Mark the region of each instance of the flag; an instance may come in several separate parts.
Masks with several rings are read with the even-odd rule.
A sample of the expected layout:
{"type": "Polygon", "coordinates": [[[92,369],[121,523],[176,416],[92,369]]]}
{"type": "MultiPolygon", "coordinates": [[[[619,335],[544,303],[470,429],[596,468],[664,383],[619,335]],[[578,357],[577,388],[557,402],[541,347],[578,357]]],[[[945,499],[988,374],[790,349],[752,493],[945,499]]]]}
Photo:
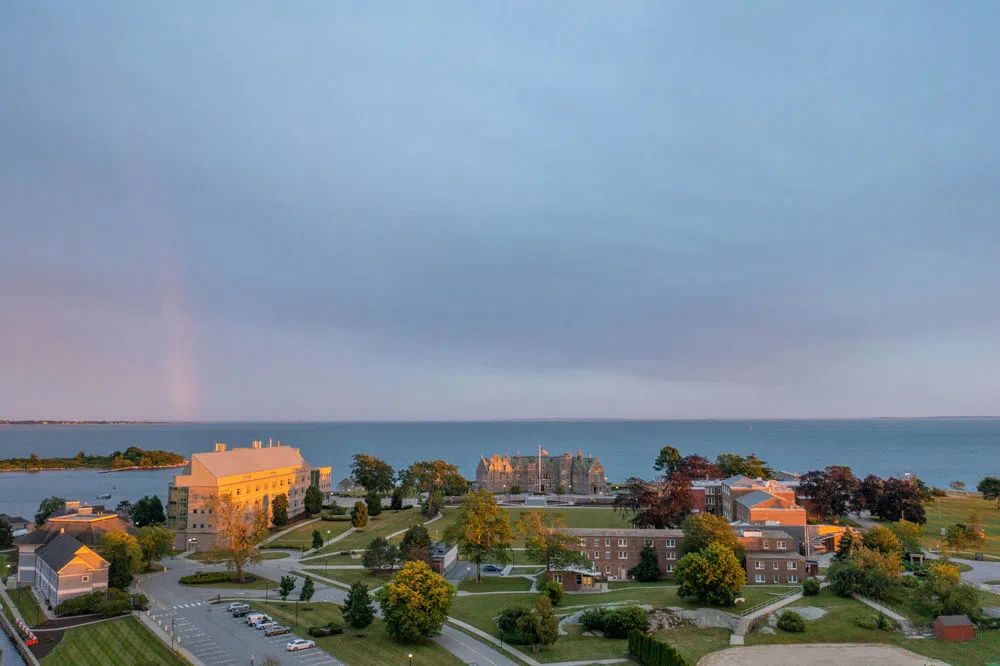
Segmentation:
{"type": "Polygon", "coordinates": [[[543,448],[541,448],[539,449],[541,457],[542,456],[547,456],[550,454],[543,448]]]}

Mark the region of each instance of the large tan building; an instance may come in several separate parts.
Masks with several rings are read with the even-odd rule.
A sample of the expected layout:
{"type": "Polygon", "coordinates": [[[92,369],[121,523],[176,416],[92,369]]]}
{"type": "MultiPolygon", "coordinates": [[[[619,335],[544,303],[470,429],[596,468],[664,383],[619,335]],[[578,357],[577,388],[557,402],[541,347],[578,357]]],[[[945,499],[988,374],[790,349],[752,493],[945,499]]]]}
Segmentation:
{"type": "Polygon", "coordinates": [[[578,451],[576,455],[565,453],[559,456],[549,456],[543,452],[541,456],[532,455],[526,456],[495,455],[489,458],[481,458],[476,470],[476,485],[493,493],[508,493],[515,487],[526,493],[555,493],[560,486],[565,493],[581,495],[604,495],[608,490],[605,471],[598,459],[578,451]]]}
{"type": "Polygon", "coordinates": [[[315,486],[326,496],[331,489],[331,467],[311,467],[302,457],[298,449],[277,444],[265,446],[256,440],[251,447],[228,449],[224,443],[217,443],[214,452],[194,454],[182,474],[175,476],[168,489],[167,513],[167,527],[175,531],[175,548],[186,550],[212,550],[215,546],[217,530],[211,507],[212,499],[221,494],[229,494],[248,511],[259,507],[270,514],[272,498],[286,493],[289,504],[289,517],[303,512],[306,489],[315,486]]]}

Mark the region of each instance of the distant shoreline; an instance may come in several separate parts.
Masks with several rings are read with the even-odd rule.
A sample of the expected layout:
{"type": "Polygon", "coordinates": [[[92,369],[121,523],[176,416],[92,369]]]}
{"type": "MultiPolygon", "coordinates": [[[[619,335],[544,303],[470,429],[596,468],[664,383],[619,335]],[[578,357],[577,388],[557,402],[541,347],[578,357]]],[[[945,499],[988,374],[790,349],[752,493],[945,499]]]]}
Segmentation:
{"type": "Polygon", "coordinates": [[[186,462],[174,464],[144,467],[140,466],[133,466],[121,468],[77,467],[56,467],[27,469],[21,468],[0,468],[0,474],[7,473],[28,473],[33,474],[57,471],[86,471],[95,472],[102,474],[135,471],[153,471],[182,468],[187,465],[189,461],[184,461],[186,462]]]}
{"type": "Polygon", "coordinates": [[[70,421],[48,420],[24,420],[20,421],[8,420],[0,421],[0,426],[61,426],[106,425],[178,425],[186,424],[184,422],[156,421],[70,421]]]}

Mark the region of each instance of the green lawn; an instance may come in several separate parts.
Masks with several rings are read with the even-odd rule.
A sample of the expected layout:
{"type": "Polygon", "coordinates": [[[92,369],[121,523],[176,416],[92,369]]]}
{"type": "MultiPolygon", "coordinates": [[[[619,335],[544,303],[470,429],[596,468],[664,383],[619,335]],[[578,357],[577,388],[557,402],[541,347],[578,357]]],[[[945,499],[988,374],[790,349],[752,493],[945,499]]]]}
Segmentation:
{"type": "Polygon", "coordinates": [[[156,664],[166,666],[183,666],[184,662],[178,658],[137,620],[132,616],[68,630],[53,651],[40,662],[46,666],[77,666],[83,664],[90,666],[115,666],[135,664],[156,664]]]}
{"type": "MultiPolygon", "coordinates": [[[[417,508],[397,511],[386,510],[376,517],[370,519],[364,530],[357,531],[317,551],[311,557],[322,556],[329,553],[358,549],[364,549],[370,541],[377,537],[385,537],[394,532],[407,529],[411,525],[426,521],[417,508]]],[[[341,523],[327,522],[328,525],[340,525],[341,523]]],[[[431,531],[436,522],[427,528],[431,531]]],[[[342,523],[349,527],[350,523],[342,523]]]]}
{"type": "MultiPolygon", "coordinates": [[[[209,564],[223,562],[210,551],[201,551],[189,554],[188,559],[209,564]]],[[[275,560],[289,557],[288,553],[270,551],[266,550],[259,550],[260,560],[275,560]]]]}
{"type": "MultiPolygon", "coordinates": [[[[222,589],[262,590],[269,589],[273,590],[278,587],[278,583],[266,577],[251,573],[246,573],[245,576],[247,582],[242,584],[234,581],[236,580],[201,584],[193,584],[179,583],[189,588],[222,589]]],[[[236,575],[233,571],[232,575],[235,580],[236,575]]]]}
{"type": "Polygon", "coordinates": [[[679,651],[688,664],[696,664],[700,658],[709,653],[728,648],[731,633],[729,629],[717,628],[701,628],[685,626],[654,633],[657,638],[666,642],[679,651]]]}
{"type": "MultiPolygon", "coordinates": [[[[649,588],[636,587],[603,593],[567,593],[556,610],[557,615],[562,617],[587,607],[615,602],[631,602],[661,607],[697,608],[700,604],[677,597],[676,586],[657,585],[649,588]]],[[[588,659],[607,659],[621,657],[627,648],[627,639],[616,640],[582,635],[578,628],[569,626],[570,635],[561,637],[555,645],[533,656],[540,662],[577,661],[588,659]]],[[[490,595],[457,597],[453,603],[450,615],[494,636],[499,636],[494,620],[501,610],[514,603],[531,604],[535,598],[531,595],[499,595],[490,595]]],[[[742,593],[747,599],[747,604],[752,605],[769,598],[771,593],[784,592],[791,588],[779,586],[746,586],[742,593]]],[[[693,635],[687,637],[692,651],[700,649],[698,640],[693,635]]],[[[726,610],[736,612],[739,608],[726,610]]]]}
{"type": "MultiPolygon", "coordinates": [[[[549,508],[539,508],[505,507],[510,517],[512,529],[522,512],[540,510],[549,513],[562,513],[565,517],[566,528],[627,528],[632,527],[623,515],[610,508],[582,508],[578,507],[562,508],[557,507],[549,508]]],[[[523,539],[515,533],[515,541],[512,547],[523,547],[523,539]]]]}
{"type": "Polygon", "coordinates": [[[8,590],[8,593],[14,601],[17,608],[21,615],[29,626],[34,626],[45,621],[46,618],[33,596],[29,587],[20,587],[15,590],[8,590]]]}
{"type": "Polygon", "coordinates": [[[978,513],[987,537],[986,545],[982,552],[1000,556],[1000,512],[995,501],[989,501],[976,496],[969,497],[953,497],[937,498],[925,506],[927,522],[923,529],[923,543],[925,547],[937,547],[942,541],[940,534],[941,528],[957,523],[966,523],[971,513],[978,513]]]}
{"type": "MultiPolygon", "coordinates": [[[[373,624],[361,632],[348,628],[344,634],[313,639],[320,648],[351,666],[380,666],[393,665],[408,666],[408,654],[413,654],[412,665],[417,666],[463,666],[463,662],[432,641],[416,644],[404,644],[395,642],[387,636],[381,619],[376,618],[373,624]]],[[[300,603],[298,618],[298,631],[305,636],[309,626],[324,624],[331,620],[342,620],[339,608],[334,604],[321,602],[311,604],[312,611],[304,611],[300,603]]],[[[254,608],[291,627],[295,628],[295,604],[265,603],[251,602],[254,608]]]]}
{"type": "Polygon", "coordinates": [[[492,592],[525,591],[530,590],[532,586],[532,581],[526,578],[518,576],[503,577],[492,575],[491,576],[483,577],[480,583],[477,584],[474,577],[466,578],[459,586],[459,590],[470,592],[492,592]]]}
{"type": "Polygon", "coordinates": [[[805,597],[788,607],[794,609],[805,605],[827,609],[827,614],[818,620],[806,622],[806,631],[802,633],[789,633],[778,630],[775,635],[765,635],[755,631],[746,636],[746,645],[793,643],[833,643],[846,642],[890,644],[958,666],[982,666],[1000,653],[1000,632],[994,631],[977,632],[976,639],[970,642],[944,642],[933,639],[910,640],[901,633],[862,629],[854,624],[854,620],[858,615],[875,613],[872,609],[851,598],[840,598],[828,590],[824,590],[817,596],[805,597]]]}
{"type": "Polygon", "coordinates": [[[357,581],[365,582],[368,586],[371,591],[385,584],[389,579],[388,577],[371,575],[366,569],[326,569],[322,567],[310,567],[302,570],[303,572],[320,576],[349,585],[357,581]]]}
{"type": "Polygon", "coordinates": [[[350,521],[324,521],[320,520],[303,525],[265,545],[264,548],[282,548],[302,550],[306,550],[312,547],[312,535],[314,530],[320,530],[324,542],[348,530],[351,526],[350,521]]]}

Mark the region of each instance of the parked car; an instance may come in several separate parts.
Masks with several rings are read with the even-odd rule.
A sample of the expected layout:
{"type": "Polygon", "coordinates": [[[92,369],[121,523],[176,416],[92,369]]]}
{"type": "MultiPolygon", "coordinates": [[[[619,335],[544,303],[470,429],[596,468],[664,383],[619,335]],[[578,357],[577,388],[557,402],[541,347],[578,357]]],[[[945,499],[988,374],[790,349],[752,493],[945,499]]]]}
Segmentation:
{"type": "Polygon", "coordinates": [[[277,622],[273,621],[267,621],[269,622],[264,622],[254,625],[254,628],[258,630],[265,630],[269,629],[273,627],[279,626],[277,622]]]}
{"type": "Polygon", "coordinates": [[[249,606],[242,608],[238,608],[232,611],[233,617],[243,617],[248,615],[252,612],[249,606]]]}
{"type": "Polygon", "coordinates": [[[286,644],[286,651],[297,651],[315,647],[315,641],[299,638],[301,639],[296,639],[286,644]]]}
{"type": "Polygon", "coordinates": [[[269,636],[274,636],[286,634],[290,633],[290,628],[284,626],[276,625],[265,630],[265,635],[271,637],[269,636]]]}
{"type": "Polygon", "coordinates": [[[244,603],[240,602],[236,602],[228,605],[226,609],[228,612],[233,613],[238,610],[245,609],[249,612],[250,606],[244,603]]]}
{"type": "Polygon", "coordinates": [[[488,573],[499,573],[503,571],[503,567],[493,564],[487,564],[482,566],[482,571],[488,573]]]}
{"type": "Polygon", "coordinates": [[[261,613],[251,613],[244,617],[244,622],[247,624],[251,624],[255,623],[262,618],[266,616],[261,613]]]}
{"type": "MultiPolygon", "coordinates": [[[[257,617],[255,617],[251,620],[246,623],[251,626],[255,627],[263,623],[272,621],[271,617],[266,615],[258,614],[257,613],[257,617]]],[[[251,615],[247,617],[252,617],[251,615]]]]}

